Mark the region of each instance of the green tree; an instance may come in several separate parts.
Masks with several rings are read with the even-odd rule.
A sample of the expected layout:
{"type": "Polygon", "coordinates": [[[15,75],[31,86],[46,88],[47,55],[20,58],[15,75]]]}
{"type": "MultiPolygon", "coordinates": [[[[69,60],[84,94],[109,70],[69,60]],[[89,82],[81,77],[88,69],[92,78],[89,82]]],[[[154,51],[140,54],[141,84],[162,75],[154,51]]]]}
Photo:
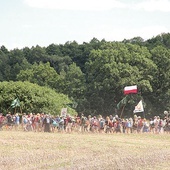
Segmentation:
{"type": "Polygon", "coordinates": [[[42,63],[38,64],[35,63],[30,69],[22,70],[20,72],[17,76],[17,80],[24,81],[28,81],[32,83],[35,83],[41,86],[47,86],[51,88],[56,89],[56,91],[60,91],[60,89],[58,89],[58,84],[60,77],[54,69],[55,68],[51,67],[49,62],[45,64],[42,63]]]}
{"type": "MultiPolygon", "coordinates": [[[[21,101],[20,102],[22,112],[33,113],[38,113],[43,112],[50,113],[56,115],[60,114],[62,108],[67,106],[68,103],[73,102],[66,95],[58,93],[51,89],[46,87],[42,87],[38,85],[27,82],[23,82],[17,81],[19,82],[15,82],[9,81],[11,82],[1,82],[0,85],[0,107],[1,111],[5,113],[8,111],[13,111],[13,110],[10,106],[12,101],[17,98],[21,101]]],[[[76,114],[75,110],[70,108],[68,108],[70,114],[76,114]]]]}
{"type": "Polygon", "coordinates": [[[65,94],[66,94],[76,102],[78,103],[78,108],[76,109],[80,110],[83,108],[79,107],[82,105],[82,99],[84,98],[85,88],[85,76],[82,72],[80,68],[74,63],[70,65],[67,71],[68,72],[61,72],[60,77],[61,75],[60,83],[61,81],[60,85],[63,90],[61,91],[65,94]]]}
{"type": "Polygon", "coordinates": [[[156,69],[156,65],[152,62],[150,54],[146,47],[141,47],[137,45],[118,43],[107,43],[99,50],[93,50],[89,56],[89,60],[86,64],[86,71],[88,87],[87,96],[89,102],[91,106],[91,110],[95,110],[99,113],[105,113],[103,114],[113,113],[117,103],[122,97],[123,88],[128,85],[132,85],[137,84],[139,88],[139,93],[143,92],[142,95],[152,92],[151,80],[154,80],[152,75],[156,69]]]}
{"type": "Polygon", "coordinates": [[[59,56],[63,56],[62,51],[61,53],[60,46],[59,45],[51,44],[46,48],[46,53],[51,56],[54,55],[59,56]]]}
{"type": "Polygon", "coordinates": [[[69,69],[69,65],[73,63],[72,59],[68,56],[64,56],[60,57],[61,56],[52,55],[54,56],[50,56],[49,59],[50,65],[55,69],[58,74],[62,71],[67,71],[69,69]]]}
{"type": "Polygon", "coordinates": [[[7,48],[6,47],[2,45],[0,49],[4,54],[8,54],[9,52],[7,48]]]}
{"type": "Polygon", "coordinates": [[[10,68],[11,68],[9,64],[9,58],[7,54],[2,51],[4,50],[0,50],[0,81],[3,81],[11,79],[10,78],[10,68]]]}
{"type": "Polygon", "coordinates": [[[153,89],[153,93],[154,94],[150,95],[150,99],[155,103],[155,105],[160,106],[155,108],[157,109],[152,109],[156,112],[163,113],[164,110],[169,109],[170,109],[170,103],[169,99],[170,97],[169,90],[170,84],[169,86],[170,78],[170,50],[165,48],[166,47],[158,46],[151,50],[152,58],[153,62],[157,65],[157,70],[154,75],[154,78],[152,82],[153,89]]]}
{"type": "Polygon", "coordinates": [[[65,93],[69,95],[69,96],[74,98],[78,98],[84,94],[84,91],[85,79],[84,75],[79,67],[74,63],[70,65],[68,70],[65,75],[64,79],[65,85],[65,93]]]}
{"type": "Polygon", "coordinates": [[[7,80],[11,80],[15,81],[18,73],[21,72],[19,71],[30,67],[30,65],[27,60],[24,56],[21,50],[17,49],[15,49],[11,51],[10,52],[8,55],[8,64],[10,67],[9,66],[10,70],[9,79],[7,80]]]}
{"type": "Polygon", "coordinates": [[[128,40],[124,39],[123,42],[124,43],[129,43],[138,45],[143,46],[144,44],[144,39],[141,37],[135,37],[133,38],[128,40]]]}
{"type": "Polygon", "coordinates": [[[37,63],[42,62],[46,62],[48,57],[48,54],[47,56],[45,48],[43,48],[37,45],[36,47],[32,47],[31,49],[25,48],[24,51],[25,56],[29,63],[34,64],[35,62],[37,63]]]}
{"type": "Polygon", "coordinates": [[[146,46],[150,49],[152,49],[158,46],[162,46],[166,48],[170,48],[170,33],[163,33],[159,35],[157,35],[157,36],[147,40],[145,44],[146,44],[146,46]]]}

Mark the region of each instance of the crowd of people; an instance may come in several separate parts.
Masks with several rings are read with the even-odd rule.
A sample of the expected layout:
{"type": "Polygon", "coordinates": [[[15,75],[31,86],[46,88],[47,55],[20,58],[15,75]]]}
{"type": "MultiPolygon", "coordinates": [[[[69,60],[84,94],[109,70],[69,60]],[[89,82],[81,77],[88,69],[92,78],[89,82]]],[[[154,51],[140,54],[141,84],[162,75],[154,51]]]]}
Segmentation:
{"type": "Polygon", "coordinates": [[[139,117],[141,116],[134,115],[133,117],[124,119],[125,118],[119,118],[117,114],[116,116],[111,115],[104,118],[102,115],[96,116],[86,116],[82,113],[81,116],[71,116],[68,114],[65,116],[55,116],[48,114],[41,113],[33,114],[34,113],[26,114],[17,114],[19,113],[14,114],[8,113],[6,116],[0,115],[0,128],[2,129],[11,130],[15,129],[16,130],[22,129],[23,131],[46,132],[60,132],[65,133],[80,132],[84,132],[91,133],[89,132],[98,133],[153,133],[157,134],[162,133],[170,133],[170,117],[166,116],[162,119],[158,116],[155,116],[149,120],[139,117]]]}

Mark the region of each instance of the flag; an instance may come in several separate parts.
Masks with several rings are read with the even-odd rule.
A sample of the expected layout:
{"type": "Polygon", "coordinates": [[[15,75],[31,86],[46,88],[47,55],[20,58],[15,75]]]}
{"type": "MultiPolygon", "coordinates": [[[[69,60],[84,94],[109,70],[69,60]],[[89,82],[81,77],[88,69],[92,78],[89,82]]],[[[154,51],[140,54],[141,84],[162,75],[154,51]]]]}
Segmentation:
{"type": "Polygon", "coordinates": [[[12,101],[11,106],[12,108],[19,107],[20,107],[20,101],[17,97],[16,99],[12,101]]]}
{"type": "Polygon", "coordinates": [[[125,96],[117,105],[118,110],[119,109],[124,105],[126,105],[127,101],[127,96],[125,96]]]}
{"type": "Polygon", "coordinates": [[[132,85],[134,86],[126,86],[124,89],[124,94],[127,95],[125,94],[137,93],[137,85],[132,85]]]}
{"type": "Polygon", "coordinates": [[[61,115],[62,117],[66,117],[67,113],[67,108],[62,108],[61,111],[61,115]]]}
{"type": "Polygon", "coordinates": [[[140,101],[137,105],[136,107],[135,105],[135,108],[133,112],[136,113],[140,112],[144,112],[144,110],[142,100],[140,100],[140,101]]]}

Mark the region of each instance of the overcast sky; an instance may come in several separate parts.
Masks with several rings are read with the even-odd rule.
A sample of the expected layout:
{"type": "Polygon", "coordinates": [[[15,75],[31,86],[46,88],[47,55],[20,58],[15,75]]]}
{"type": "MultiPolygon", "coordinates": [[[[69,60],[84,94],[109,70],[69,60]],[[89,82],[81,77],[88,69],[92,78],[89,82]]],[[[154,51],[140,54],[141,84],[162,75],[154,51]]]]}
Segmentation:
{"type": "Polygon", "coordinates": [[[46,47],[51,44],[63,44],[68,41],[76,41],[80,44],[84,42],[89,42],[94,37],[100,40],[104,39],[107,41],[121,41],[124,39],[130,39],[139,36],[146,40],[162,33],[166,33],[170,32],[170,0],[0,0],[0,46],[4,45],[7,49],[30,47],[38,45],[42,47],[46,47]]]}

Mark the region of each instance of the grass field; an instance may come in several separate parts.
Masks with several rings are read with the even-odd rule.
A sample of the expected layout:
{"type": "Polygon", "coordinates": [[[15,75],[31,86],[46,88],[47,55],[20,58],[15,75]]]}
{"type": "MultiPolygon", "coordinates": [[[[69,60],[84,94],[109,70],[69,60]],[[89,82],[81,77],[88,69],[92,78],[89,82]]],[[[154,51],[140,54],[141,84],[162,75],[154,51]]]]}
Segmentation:
{"type": "Polygon", "coordinates": [[[152,134],[81,134],[75,133],[71,134],[51,133],[44,133],[42,132],[38,133],[32,132],[0,131],[1,136],[0,139],[0,170],[13,170],[11,169],[20,170],[66,170],[64,169],[73,170],[85,169],[92,170],[136,170],[140,169],[165,170],[170,170],[170,134],[158,134],[160,135],[152,134]]]}

